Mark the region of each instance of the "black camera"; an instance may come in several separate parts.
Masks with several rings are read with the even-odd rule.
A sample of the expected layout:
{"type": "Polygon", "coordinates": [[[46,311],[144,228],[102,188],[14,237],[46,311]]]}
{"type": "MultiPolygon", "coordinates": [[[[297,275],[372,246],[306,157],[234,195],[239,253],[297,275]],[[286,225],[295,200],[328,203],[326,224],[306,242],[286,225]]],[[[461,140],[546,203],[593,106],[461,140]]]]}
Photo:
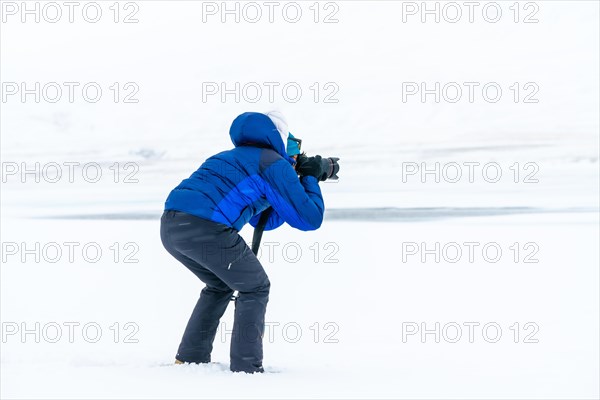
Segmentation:
{"type": "Polygon", "coordinates": [[[340,168],[338,161],[340,157],[329,157],[327,158],[321,158],[321,163],[326,179],[335,179],[335,180],[339,179],[338,173],[340,168]]]}
{"type": "Polygon", "coordinates": [[[297,157],[296,170],[300,176],[309,175],[315,176],[318,180],[323,181],[330,179],[339,179],[338,173],[340,168],[338,161],[339,161],[339,157],[330,157],[324,158],[319,155],[311,157],[306,156],[304,152],[297,157]]]}

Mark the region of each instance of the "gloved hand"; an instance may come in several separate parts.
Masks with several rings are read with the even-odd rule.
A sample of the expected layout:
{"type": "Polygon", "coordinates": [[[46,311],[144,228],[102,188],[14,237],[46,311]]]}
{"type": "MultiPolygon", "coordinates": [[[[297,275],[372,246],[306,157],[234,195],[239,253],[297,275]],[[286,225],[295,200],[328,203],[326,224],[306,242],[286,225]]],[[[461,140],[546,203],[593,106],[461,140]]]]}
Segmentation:
{"type": "Polygon", "coordinates": [[[323,181],[327,179],[327,173],[323,169],[322,157],[319,155],[312,157],[308,157],[304,154],[300,154],[297,159],[296,169],[297,173],[301,176],[313,176],[318,179],[316,180],[323,181]]]}

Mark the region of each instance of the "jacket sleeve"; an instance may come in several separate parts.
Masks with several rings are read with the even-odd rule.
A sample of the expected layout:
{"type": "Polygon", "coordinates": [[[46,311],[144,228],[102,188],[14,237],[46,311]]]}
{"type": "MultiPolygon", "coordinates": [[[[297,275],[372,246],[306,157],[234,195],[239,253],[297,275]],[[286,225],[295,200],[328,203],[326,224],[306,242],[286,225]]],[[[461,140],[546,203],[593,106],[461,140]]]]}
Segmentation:
{"type": "Polygon", "coordinates": [[[304,176],[299,179],[292,166],[284,159],[273,164],[264,171],[264,175],[266,183],[265,193],[268,201],[280,218],[294,228],[304,231],[317,230],[321,225],[323,220],[324,210],[324,204],[320,188],[317,179],[312,176],[304,176]]]}
{"type": "MultiPolygon", "coordinates": [[[[275,210],[273,210],[268,218],[267,223],[264,229],[266,231],[272,230],[277,228],[281,226],[285,221],[279,216],[275,210]]],[[[251,218],[249,222],[251,226],[255,228],[257,225],[261,216],[262,216],[262,211],[251,218]]]]}

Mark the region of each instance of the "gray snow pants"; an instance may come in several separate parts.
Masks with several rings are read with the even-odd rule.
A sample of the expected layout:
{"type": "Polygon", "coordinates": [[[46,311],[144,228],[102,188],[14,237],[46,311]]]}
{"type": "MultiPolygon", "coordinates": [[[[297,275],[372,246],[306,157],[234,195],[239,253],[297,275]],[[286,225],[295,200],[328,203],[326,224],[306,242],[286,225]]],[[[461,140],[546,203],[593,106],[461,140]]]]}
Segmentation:
{"type": "Polygon", "coordinates": [[[234,290],[240,292],[236,302],[230,354],[230,369],[235,372],[241,371],[250,373],[263,372],[263,350],[262,341],[270,284],[268,277],[259,261],[236,230],[227,226],[177,211],[165,211],[161,219],[161,238],[165,249],[207,285],[202,291],[186,327],[176,358],[182,362],[206,363],[211,361],[211,353],[218,325],[232,297],[234,290]]]}

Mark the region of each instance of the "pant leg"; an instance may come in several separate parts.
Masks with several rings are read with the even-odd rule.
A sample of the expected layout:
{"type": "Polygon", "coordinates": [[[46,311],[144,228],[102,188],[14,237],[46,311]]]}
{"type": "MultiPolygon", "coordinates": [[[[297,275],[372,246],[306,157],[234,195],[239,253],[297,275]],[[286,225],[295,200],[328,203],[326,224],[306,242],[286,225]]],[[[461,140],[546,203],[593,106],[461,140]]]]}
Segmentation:
{"type": "Polygon", "coordinates": [[[239,289],[239,296],[236,301],[235,313],[230,355],[231,371],[253,372],[262,371],[263,353],[263,339],[265,323],[265,317],[270,287],[270,283],[260,263],[253,253],[248,248],[249,254],[241,260],[234,264],[235,268],[261,271],[252,285],[245,285],[239,289]]]}
{"type": "MultiPolygon", "coordinates": [[[[220,320],[225,312],[231,300],[234,291],[228,287],[213,274],[208,270],[203,267],[199,270],[193,266],[188,268],[193,272],[207,285],[203,288],[185,329],[176,357],[180,361],[200,363],[206,363],[211,361],[211,355],[214,341],[220,320]],[[214,284],[217,280],[220,284],[214,284]]],[[[187,267],[190,263],[183,262],[187,267]]]]}
{"type": "MultiPolygon", "coordinates": [[[[180,253],[172,242],[170,233],[180,222],[174,222],[171,215],[164,215],[161,221],[161,236],[165,249],[207,285],[201,292],[200,296],[186,326],[176,357],[179,361],[199,363],[206,363],[211,361],[211,354],[220,318],[222,317],[230,301],[233,291],[214,274],[192,259],[180,253]]],[[[177,245],[185,244],[184,240],[177,245]]]]}
{"type": "Polygon", "coordinates": [[[199,264],[213,274],[228,287],[240,292],[237,300],[231,347],[231,371],[257,372],[262,370],[264,321],[270,286],[269,280],[262,266],[245,242],[234,229],[216,223],[180,213],[186,217],[178,216],[171,236],[171,244],[176,248],[177,252],[199,264]]]}
{"type": "Polygon", "coordinates": [[[230,359],[230,369],[235,372],[263,372],[263,340],[266,309],[270,288],[270,281],[258,259],[240,236],[236,233],[232,233],[234,245],[228,248],[234,258],[228,259],[226,250],[225,263],[215,258],[207,260],[205,265],[220,279],[233,289],[239,292],[235,307],[234,324],[232,333],[230,359]]]}

